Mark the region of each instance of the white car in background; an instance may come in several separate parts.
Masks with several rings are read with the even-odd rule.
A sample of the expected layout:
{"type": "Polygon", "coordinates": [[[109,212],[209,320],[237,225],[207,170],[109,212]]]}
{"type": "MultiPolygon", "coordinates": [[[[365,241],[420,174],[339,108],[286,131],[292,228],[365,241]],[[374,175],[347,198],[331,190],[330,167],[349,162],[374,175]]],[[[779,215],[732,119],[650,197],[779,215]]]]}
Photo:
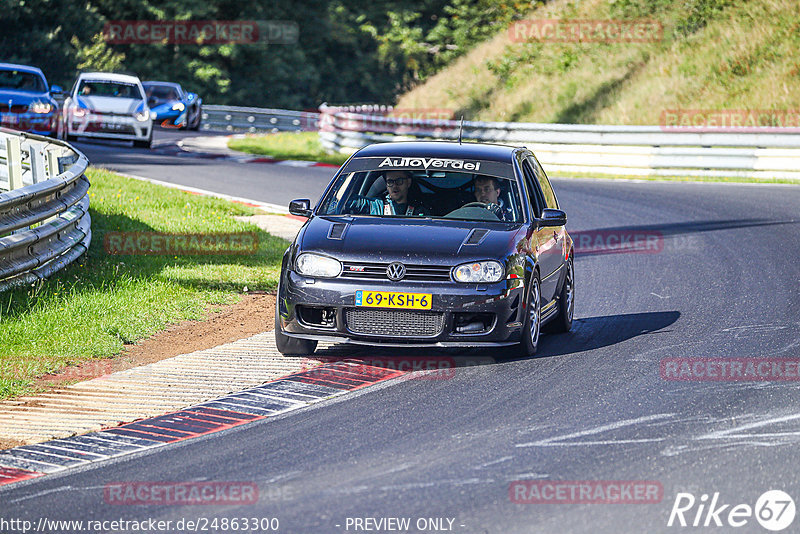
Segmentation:
{"type": "Polygon", "coordinates": [[[137,76],[108,73],[81,73],[64,104],[64,122],[68,141],[79,137],[113,139],[111,140],[132,140],[135,147],[150,148],[152,141],[153,121],[141,82],[137,76]]]}

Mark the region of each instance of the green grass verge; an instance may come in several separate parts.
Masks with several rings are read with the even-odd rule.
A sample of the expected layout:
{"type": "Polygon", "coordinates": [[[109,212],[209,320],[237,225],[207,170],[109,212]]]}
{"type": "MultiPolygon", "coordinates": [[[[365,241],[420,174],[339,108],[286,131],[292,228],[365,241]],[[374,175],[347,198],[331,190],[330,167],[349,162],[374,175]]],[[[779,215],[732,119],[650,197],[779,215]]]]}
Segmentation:
{"type": "Polygon", "coordinates": [[[233,216],[254,214],[253,208],[219,199],[198,196],[120,176],[104,170],[90,169],[87,175],[92,184],[90,192],[93,239],[88,253],[47,281],[0,294],[0,399],[32,391],[32,378],[95,358],[109,357],[121,351],[123,345],[151,335],[171,323],[186,319],[202,319],[209,306],[234,303],[245,286],[253,290],[270,290],[276,287],[283,253],[288,244],[285,240],[272,236],[253,225],[235,220],[233,216]],[[104,236],[109,232],[229,233],[234,232],[255,232],[259,243],[257,253],[245,255],[109,255],[104,250],[104,236]]]}
{"type": "Polygon", "coordinates": [[[311,161],[328,163],[340,165],[347,159],[348,155],[338,154],[329,154],[322,149],[317,132],[282,132],[273,134],[259,135],[249,135],[243,138],[231,138],[228,143],[229,148],[250,154],[265,155],[280,159],[311,161]]]}

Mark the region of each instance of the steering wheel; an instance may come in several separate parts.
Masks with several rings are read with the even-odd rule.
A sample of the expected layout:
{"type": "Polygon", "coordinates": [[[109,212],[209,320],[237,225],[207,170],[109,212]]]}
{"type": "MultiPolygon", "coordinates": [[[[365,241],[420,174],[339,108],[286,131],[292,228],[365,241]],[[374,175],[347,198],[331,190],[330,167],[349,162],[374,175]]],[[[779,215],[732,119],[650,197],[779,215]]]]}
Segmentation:
{"type": "Polygon", "coordinates": [[[498,218],[502,220],[502,211],[499,205],[494,203],[487,203],[475,201],[476,202],[470,202],[461,207],[463,208],[472,207],[478,207],[486,209],[495,214],[498,218]]]}

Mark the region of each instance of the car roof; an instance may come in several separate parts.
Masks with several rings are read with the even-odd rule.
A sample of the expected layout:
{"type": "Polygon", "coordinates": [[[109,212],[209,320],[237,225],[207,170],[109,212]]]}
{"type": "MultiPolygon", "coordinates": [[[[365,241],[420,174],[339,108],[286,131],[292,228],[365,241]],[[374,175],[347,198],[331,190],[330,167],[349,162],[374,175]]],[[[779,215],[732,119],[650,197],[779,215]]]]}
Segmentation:
{"type": "Polygon", "coordinates": [[[181,87],[180,84],[172,82],[160,81],[155,81],[149,80],[147,81],[142,81],[142,85],[156,85],[169,86],[178,89],[181,87]]]}
{"type": "Polygon", "coordinates": [[[103,72],[84,72],[79,75],[79,79],[86,80],[108,81],[130,83],[136,84],[140,82],[139,78],[135,76],[122,74],[103,72]]]}
{"type": "Polygon", "coordinates": [[[8,63],[0,63],[0,69],[5,70],[17,70],[22,71],[39,74],[44,77],[43,72],[38,67],[8,63]]]}
{"type": "Polygon", "coordinates": [[[354,154],[353,158],[364,157],[380,157],[384,156],[397,157],[422,157],[457,158],[509,162],[513,162],[513,156],[518,147],[502,145],[468,142],[461,144],[457,142],[445,141],[403,141],[399,142],[379,143],[366,146],[354,154]]]}

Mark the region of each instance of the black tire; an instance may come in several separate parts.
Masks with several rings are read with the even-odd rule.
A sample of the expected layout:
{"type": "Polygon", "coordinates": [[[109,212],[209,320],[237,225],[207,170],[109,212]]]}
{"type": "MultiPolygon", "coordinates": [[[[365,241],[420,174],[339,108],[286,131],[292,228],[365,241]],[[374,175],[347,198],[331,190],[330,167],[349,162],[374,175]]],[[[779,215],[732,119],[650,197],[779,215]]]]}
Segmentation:
{"type": "Polygon", "coordinates": [[[529,284],[529,295],[521,342],[519,347],[522,356],[534,356],[537,350],[541,331],[541,287],[538,273],[534,271],[529,284]]]}
{"type": "Polygon", "coordinates": [[[547,332],[558,333],[564,333],[570,331],[572,325],[574,312],[574,301],[575,291],[573,258],[571,256],[567,264],[567,271],[558,300],[558,310],[557,314],[546,326],[547,332]]]}
{"type": "Polygon", "coordinates": [[[198,108],[197,114],[197,118],[195,124],[189,127],[189,129],[195,131],[199,130],[201,122],[202,116],[202,110],[198,108]]]}
{"type": "Polygon", "coordinates": [[[134,140],[132,145],[136,148],[143,148],[150,149],[152,146],[152,137],[148,138],[150,139],[144,140],[134,140]]]}
{"type": "Polygon", "coordinates": [[[275,339],[277,348],[280,353],[286,356],[309,356],[313,354],[317,346],[317,341],[313,340],[301,339],[287,336],[283,334],[281,328],[279,310],[280,306],[278,298],[277,300],[275,314],[275,339]]]}
{"type": "Polygon", "coordinates": [[[66,135],[66,126],[62,120],[57,120],[57,123],[55,131],[51,133],[53,134],[50,136],[57,140],[65,141],[66,135]]]}

